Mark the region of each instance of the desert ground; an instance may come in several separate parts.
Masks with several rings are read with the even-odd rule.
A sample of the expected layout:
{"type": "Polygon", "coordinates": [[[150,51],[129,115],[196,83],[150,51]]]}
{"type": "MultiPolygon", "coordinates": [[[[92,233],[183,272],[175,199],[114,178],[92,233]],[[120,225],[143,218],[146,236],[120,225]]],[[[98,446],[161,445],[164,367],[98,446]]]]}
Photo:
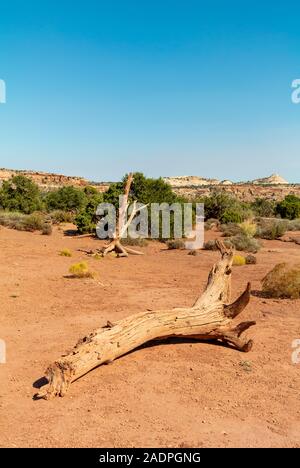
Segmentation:
{"type": "MultiPolygon", "coordinates": [[[[48,364],[73,347],[79,338],[109,321],[116,321],[130,314],[148,309],[191,305],[205,285],[209,270],[219,256],[218,252],[203,251],[197,256],[188,255],[186,251],[167,251],[164,244],[153,242],[143,248],[144,256],[123,258],[108,257],[100,260],[89,258],[77,249],[97,248],[102,243],[90,237],[67,236],[63,233],[65,228],[55,228],[52,237],[0,228],[0,291],[1,297],[0,336],[7,344],[7,363],[0,366],[0,447],[141,447],[300,447],[300,364],[292,364],[292,341],[300,337],[300,300],[276,300],[263,298],[259,293],[263,276],[276,264],[284,261],[300,263],[300,245],[278,241],[264,241],[264,246],[257,255],[258,264],[233,267],[233,298],[241,293],[247,282],[251,280],[253,293],[249,304],[239,319],[256,320],[257,324],[245,333],[254,340],[253,348],[248,354],[220,344],[180,340],[143,347],[107,365],[99,367],[72,384],[67,396],[47,401],[33,399],[48,364]],[[70,264],[84,259],[97,274],[94,279],[71,279],[67,277],[70,264]],[[59,251],[68,247],[73,253],[72,258],[59,256],[59,251]]],[[[206,232],[207,239],[218,236],[215,232],[206,232]]]]}

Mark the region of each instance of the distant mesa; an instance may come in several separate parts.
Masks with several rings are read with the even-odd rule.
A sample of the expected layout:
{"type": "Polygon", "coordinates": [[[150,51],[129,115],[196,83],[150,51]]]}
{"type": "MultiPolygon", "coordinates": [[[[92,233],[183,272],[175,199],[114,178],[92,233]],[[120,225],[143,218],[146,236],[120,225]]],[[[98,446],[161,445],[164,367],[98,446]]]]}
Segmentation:
{"type": "Polygon", "coordinates": [[[287,185],[288,183],[284,178],[277,174],[272,174],[271,176],[263,178],[253,180],[251,183],[257,185],[287,185]]]}
{"type": "Polygon", "coordinates": [[[83,188],[89,185],[93,185],[99,192],[103,192],[107,190],[109,186],[109,183],[91,183],[86,179],[82,177],[74,176],[68,176],[60,174],[41,172],[42,171],[22,170],[14,170],[1,168],[0,171],[0,186],[4,181],[8,180],[12,177],[17,175],[21,175],[25,176],[29,178],[39,186],[41,190],[48,191],[54,190],[63,187],[70,186],[74,186],[79,188],[83,188]]]}
{"type": "Polygon", "coordinates": [[[173,188],[188,187],[212,186],[237,185],[245,184],[252,185],[286,185],[289,183],[283,178],[277,174],[272,174],[271,176],[250,181],[246,182],[233,182],[227,179],[221,181],[217,179],[206,178],[198,176],[183,176],[165,177],[164,181],[170,184],[173,188]]]}
{"type": "MultiPolygon", "coordinates": [[[[168,183],[173,187],[183,187],[196,186],[215,185],[219,185],[223,182],[221,182],[217,179],[211,179],[198,176],[176,176],[174,177],[166,177],[165,176],[164,181],[168,183]]],[[[229,181],[225,181],[229,183],[231,182],[229,181]]]]}
{"type": "Polygon", "coordinates": [[[223,180],[222,182],[221,180],[221,185],[233,185],[233,182],[229,180],[223,180]]]}

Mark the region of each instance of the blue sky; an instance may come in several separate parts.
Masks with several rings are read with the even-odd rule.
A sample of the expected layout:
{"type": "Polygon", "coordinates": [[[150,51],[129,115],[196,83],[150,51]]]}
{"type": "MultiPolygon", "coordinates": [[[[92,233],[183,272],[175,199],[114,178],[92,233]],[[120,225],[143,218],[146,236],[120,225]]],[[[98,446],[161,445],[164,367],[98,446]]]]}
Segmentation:
{"type": "Polygon", "coordinates": [[[298,2],[219,1],[169,0],[135,1],[131,0],[97,1],[17,1],[1,2],[0,29],[0,79],[5,80],[7,88],[7,104],[0,104],[0,167],[33,169],[85,176],[92,180],[117,180],[130,170],[142,171],[149,176],[182,175],[199,175],[223,179],[246,180],[277,172],[292,182],[300,182],[300,106],[291,103],[291,82],[300,76],[300,6],[298,2]]]}

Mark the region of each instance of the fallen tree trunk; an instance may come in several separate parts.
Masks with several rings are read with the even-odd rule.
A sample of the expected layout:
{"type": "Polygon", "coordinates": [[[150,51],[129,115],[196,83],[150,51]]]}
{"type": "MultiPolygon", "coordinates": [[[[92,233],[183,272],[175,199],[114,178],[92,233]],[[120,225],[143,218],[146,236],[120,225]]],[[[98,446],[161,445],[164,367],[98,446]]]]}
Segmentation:
{"type": "Polygon", "coordinates": [[[70,384],[91,370],[103,364],[108,363],[151,340],[161,340],[171,337],[185,337],[203,340],[219,340],[232,344],[238,349],[245,352],[249,351],[252,346],[252,340],[244,340],[239,336],[247,329],[256,323],[252,321],[243,322],[233,327],[232,321],[248,304],[250,297],[250,282],[244,292],[235,302],[228,304],[230,300],[231,269],[233,252],[225,248],[222,242],[217,242],[222,258],[213,267],[209,275],[205,291],[196,301],[192,307],[186,307],[142,312],[125,318],[113,324],[109,322],[103,327],[93,332],[79,341],[71,353],[50,365],[46,371],[46,376],[49,383],[36,397],[47,399],[58,395],[63,397],[69,388],[70,384]]]}

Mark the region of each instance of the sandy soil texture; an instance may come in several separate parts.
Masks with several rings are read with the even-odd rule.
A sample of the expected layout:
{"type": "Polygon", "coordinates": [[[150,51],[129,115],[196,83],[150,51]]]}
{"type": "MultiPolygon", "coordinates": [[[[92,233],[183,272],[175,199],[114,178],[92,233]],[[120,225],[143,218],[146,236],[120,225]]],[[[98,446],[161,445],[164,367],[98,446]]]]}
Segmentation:
{"type": "MultiPolygon", "coordinates": [[[[52,237],[0,228],[0,337],[7,344],[7,363],[0,365],[0,447],[147,447],[154,446],[177,447],[266,447],[300,447],[300,364],[292,364],[292,341],[300,337],[300,300],[267,300],[257,293],[261,288],[260,280],[275,264],[283,261],[300,262],[300,246],[278,241],[264,241],[264,247],[257,256],[258,264],[233,268],[233,297],[238,296],[250,279],[253,291],[251,301],[241,316],[243,320],[256,320],[258,324],[246,333],[255,340],[253,350],[246,354],[225,346],[207,343],[183,341],[152,345],[126,355],[109,365],[101,366],[74,383],[66,397],[47,401],[34,401],[35,387],[48,364],[73,347],[80,337],[105,323],[142,310],[192,304],[205,284],[209,270],[218,257],[218,253],[203,251],[197,256],[187,255],[187,251],[166,251],[164,244],[153,242],[143,249],[145,255],[119,259],[110,256],[99,260],[89,258],[77,249],[95,248],[102,243],[91,238],[66,236],[62,229],[55,229],[52,237]],[[96,279],[70,279],[66,277],[70,264],[84,259],[97,274],[96,279]],[[63,247],[73,250],[72,258],[58,256],[63,247]]],[[[208,239],[217,234],[208,232],[208,239]]]]}

